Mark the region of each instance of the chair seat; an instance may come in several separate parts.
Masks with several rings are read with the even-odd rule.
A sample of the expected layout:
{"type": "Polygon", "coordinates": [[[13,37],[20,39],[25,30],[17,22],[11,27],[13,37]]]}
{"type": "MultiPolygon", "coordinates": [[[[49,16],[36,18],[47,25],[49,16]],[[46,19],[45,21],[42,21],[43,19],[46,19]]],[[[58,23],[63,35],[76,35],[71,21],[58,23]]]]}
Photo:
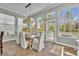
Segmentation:
{"type": "Polygon", "coordinates": [[[19,43],[20,43],[22,48],[24,49],[28,48],[28,39],[27,41],[25,37],[26,33],[24,32],[19,32],[19,43]]]}
{"type": "Polygon", "coordinates": [[[45,33],[43,32],[41,32],[39,37],[34,38],[33,41],[33,48],[38,51],[41,51],[44,47],[44,41],[45,33]]]}
{"type": "Polygon", "coordinates": [[[32,41],[34,41],[34,43],[38,43],[38,39],[36,38],[32,41]]]}

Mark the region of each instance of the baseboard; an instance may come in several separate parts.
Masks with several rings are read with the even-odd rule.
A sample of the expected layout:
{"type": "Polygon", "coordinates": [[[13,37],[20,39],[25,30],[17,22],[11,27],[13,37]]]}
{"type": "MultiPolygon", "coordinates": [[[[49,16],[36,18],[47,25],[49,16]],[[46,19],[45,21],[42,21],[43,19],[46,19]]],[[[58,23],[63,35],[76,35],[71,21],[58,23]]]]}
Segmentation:
{"type": "Polygon", "coordinates": [[[67,54],[71,56],[77,56],[73,54],[68,52],[65,52],[65,54],[67,54]]]}
{"type": "Polygon", "coordinates": [[[13,40],[17,40],[15,39],[5,39],[7,40],[3,40],[3,42],[12,41],[13,40]]]}

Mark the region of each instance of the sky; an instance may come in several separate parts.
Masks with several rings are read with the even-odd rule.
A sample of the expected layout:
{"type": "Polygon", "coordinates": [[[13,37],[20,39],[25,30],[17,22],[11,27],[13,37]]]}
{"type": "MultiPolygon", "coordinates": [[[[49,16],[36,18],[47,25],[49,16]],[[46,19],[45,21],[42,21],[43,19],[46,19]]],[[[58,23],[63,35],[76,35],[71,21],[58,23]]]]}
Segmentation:
{"type": "Polygon", "coordinates": [[[60,22],[63,23],[64,21],[64,17],[67,11],[69,11],[71,14],[73,18],[73,20],[79,20],[79,8],[78,7],[74,7],[76,8],[64,9],[62,10],[60,16],[61,16],[60,19],[61,19],[60,22]]]}

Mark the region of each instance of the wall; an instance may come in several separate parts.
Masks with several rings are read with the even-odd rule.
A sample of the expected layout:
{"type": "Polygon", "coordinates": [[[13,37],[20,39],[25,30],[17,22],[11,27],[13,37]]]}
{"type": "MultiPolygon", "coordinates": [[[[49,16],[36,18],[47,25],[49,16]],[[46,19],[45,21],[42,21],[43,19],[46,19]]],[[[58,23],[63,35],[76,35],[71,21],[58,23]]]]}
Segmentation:
{"type": "Polygon", "coordinates": [[[0,22],[0,31],[5,31],[4,34],[3,42],[14,40],[18,37],[15,36],[18,36],[14,33],[17,32],[18,28],[17,23],[18,20],[16,19],[19,17],[24,17],[21,15],[19,15],[10,11],[0,8],[0,13],[7,14],[13,16],[14,16],[16,21],[15,20],[15,25],[11,24],[1,24],[0,22]],[[15,16],[16,16],[16,17],[15,18],[15,16]]]}

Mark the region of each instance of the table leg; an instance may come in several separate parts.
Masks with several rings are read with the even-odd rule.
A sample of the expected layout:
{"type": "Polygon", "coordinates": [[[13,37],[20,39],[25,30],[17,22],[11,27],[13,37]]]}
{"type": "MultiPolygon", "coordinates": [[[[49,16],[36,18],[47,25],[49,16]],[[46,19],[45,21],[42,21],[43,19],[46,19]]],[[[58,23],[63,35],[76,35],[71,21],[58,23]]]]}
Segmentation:
{"type": "Polygon", "coordinates": [[[29,47],[30,51],[32,49],[31,45],[32,47],[32,39],[30,37],[29,43],[29,47]]]}

